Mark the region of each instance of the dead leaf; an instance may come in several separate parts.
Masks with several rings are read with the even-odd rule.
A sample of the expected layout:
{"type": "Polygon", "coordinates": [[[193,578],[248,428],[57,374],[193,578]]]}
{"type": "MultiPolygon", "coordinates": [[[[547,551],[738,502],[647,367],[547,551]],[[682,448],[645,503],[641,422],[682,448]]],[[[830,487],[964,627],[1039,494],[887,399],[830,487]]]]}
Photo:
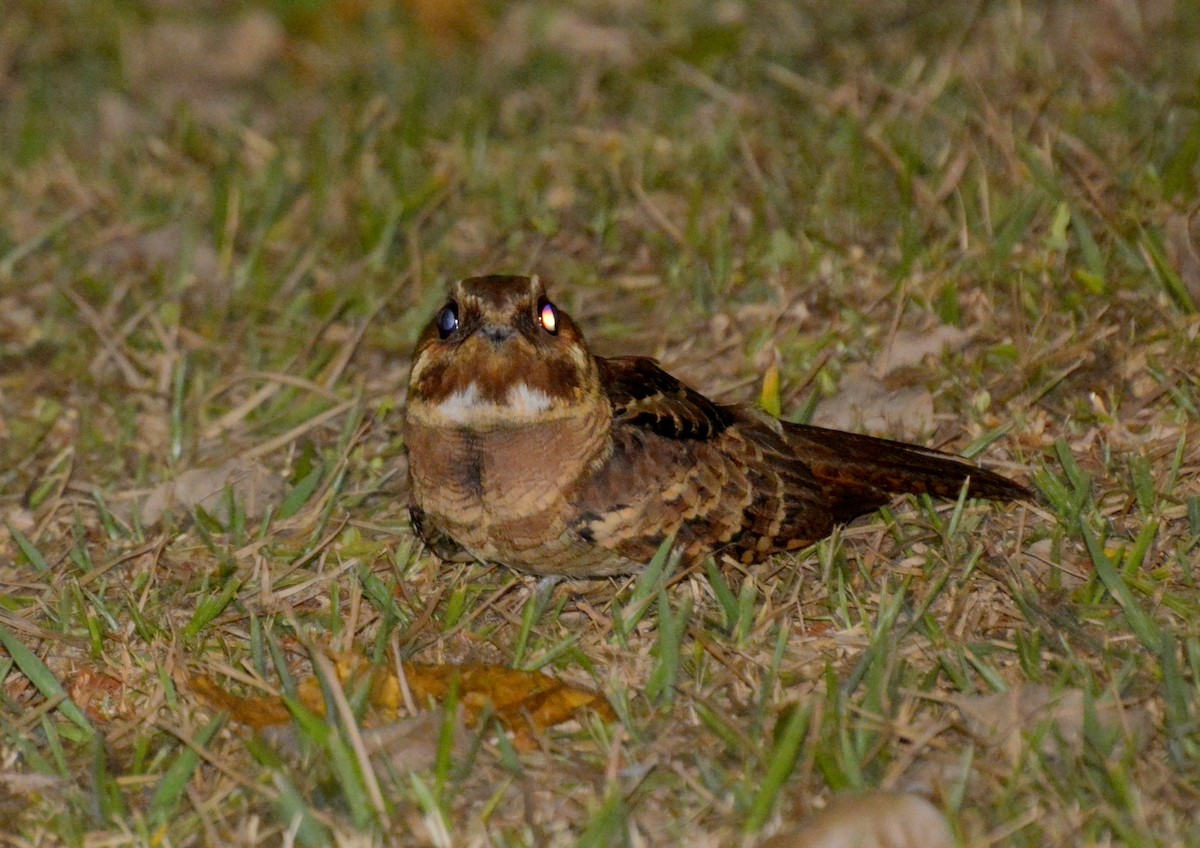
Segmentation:
{"type": "Polygon", "coordinates": [[[263,73],[270,63],[281,57],[285,42],[284,30],[274,16],[261,9],[252,9],[242,15],[223,32],[224,40],[218,43],[217,48],[212,57],[211,72],[217,78],[238,82],[251,81],[263,73]]]}
{"type": "Polygon", "coordinates": [[[892,388],[869,372],[865,366],[859,365],[849,367],[842,380],[839,393],[822,402],[813,416],[813,423],[819,426],[896,437],[914,436],[930,431],[934,425],[933,401],[930,392],[922,386],[904,386],[892,388]]]}
{"type": "Polygon", "coordinates": [[[56,776],[33,773],[10,771],[2,771],[0,775],[0,786],[15,794],[34,795],[42,793],[52,789],[64,790],[66,781],[56,776]]]}
{"type": "MultiPolygon", "coordinates": [[[[47,798],[62,798],[73,790],[73,784],[67,779],[30,772],[15,770],[0,771],[0,821],[6,826],[2,829],[7,833],[14,833],[18,823],[33,809],[47,798]]],[[[29,769],[28,764],[23,764],[18,760],[11,764],[18,768],[22,765],[29,769]]]]}
{"type": "Polygon", "coordinates": [[[152,272],[177,267],[182,260],[186,260],[192,273],[201,280],[211,280],[219,275],[219,259],[217,251],[208,240],[191,236],[180,222],[175,221],[144,232],[114,237],[92,252],[90,261],[94,266],[152,272]]]}
{"type": "Polygon", "coordinates": [[[98,135],[108,145],[114,145],[147,131],[149,123],[145,117],[126,96],[111,90],[104,90],[97,96],[96,106],[98,135]]]}
{"type": "Polygon", "coordinates": [[[234,95],[237,87],[257,80],[271,65],[282,57],[285,44],[285,33],[279,22],[268,12],[258,9],[247,11],[230,25],[215,25],[189,20],[159,20],[129,36],[122,50],[127,76],[133,90],[146,92],[152,99],[169,104],[184,100],[198,114],[212,121],[232,121],[237,115],[238,106],[234,95]]]}
{"type": "Polygon", "coordinates": [[[222,271],[218,252],[209,238],[191,231],[177,220],[143,232],[117,234],[91,252],[90,264],[92,268],[120,272],[163,273],[177,275],[181,270],[189,274],[183,281],[187,304],[198,309],[221,310],[227,308],[232,292],[222,271]]]}
{"type": "MultiPolygon", "coordinates": [[[[534,734],[577,717],[582,710],[595,710],[606,722],[617,718],[603,694],[578,687],[546,674],[481,664],[447,665],[403,663],[405,682],[416,706],[423,709],[430,700],[443,703],[455,687],[466,723],[473,726],[486,709],[516,735],[516,744],[526,746],[532,743],[534,734]]],[[[369,703],[379,718],[388,723],[395,722],[405,702],[400,681],[392,667],[372,666],[359,655],[339,654],[333,657],[340,682],[370,685],[369,703]]],[[[192,678],[192,689],[216,707],[229,711],[234,720],[257,729],[288,722],[291,717],[283,703],[269,697],[243,698],[230,694],[205,677],[192,678]]],[[[319,679],[310,676],[298,684],[299,699],[305,707],[322,716],[326,709],[319,679]]]]}
{"type": "MultiPolygon", "coordinates": [[[[1083,745],[1085,713],[1085,693],[1078,689],[1054,690],[1046,685],[1030,684],[1016,687],[1006,692],[989,695],[958,697],[954,702],[962,714],[969,733],[982,745],[1003,750],[1012,762],[1018,762],[1027,746],[1027,736],[1045,722],[1053,726],[1042,738],[1041,752],[1049,756],[1066,752],[1079,753],[1083,745]]],[[[1096,719],[1105,729],[1120,729],[1140,748],[1151,719],[1141,707],[1127,707],[1103,696],[1095,701],[1096,719]]]]}
{"type": "MultiPolygon", "coordinates": [[[[382,775],[401,775],[414,771],[422,771],[435,765],[439,752],[443,727],[447,719],[444,709],[438,708],[361,730],[360,735],[366,752],[375,770],[382,775]]],[[[250,722],[242,721],[256,729],[283,757],[298,757],[302,751],[297,728],[293,723],[274,724],[258,727],[250,722]]],[[[474,738],[466,729],[461,704],[452,721],[450,754],[453,760],[460,762],[466,758],[474,744],[474,738]]],[[[243,716],[251,710],[242,707],[239,711],[243,716]]],[[[213,685],[209,680],[206,685],[213,685]]]]}
{"type": "MultiPolygon", "coordinates": [[[[439,708],[407,716],[381,726],[364,730],[362,736],[364,744],[376,767],[387,773],[399,773],[424,770],[432,766],[437,759],[441,731],[446,719],[445,710],[439,708]]],[[[452,758],[462,760],[470,750],[470,739],[464,730],[463,711],[460,707],[455,715],[452,735],[453,743],[452,758]]]]}
{"type": "Polygon", "coordinates": [[[168,510],[188,511],[196,507],[202,508],[222,522],[227,522],[229,518],[224,494],[227,487],[232,490],[233,498],[242,506],[248,518],[259,518],[281,501],[286,489],[284,481],[275,473],[255,462],[232,459],[219,466],[194,468],[183,472],[174,480],[165,482],[154,488],[141,504],[140,513],[143,524],[147,526],[157,523],[168,510]]]}
{"type": "Polygon", "coordinates": [[[634,63],[635,53],[631,35],[626,29],[598,24],[568,10],[560,9],[553,13],[545,29],[545,42],[567,56],[589,61],[597,61],[618,67],[629,67],[634,63]]]}
{"type": "Polygon", "coordinates": [[[1055,583],[1064,590],[1073,590],[1084,584],[1090,577],[1092,565],[1065,547],[1056,553],[1054,549],[1054,542],[1049,538],[1036,541],[1028,546],[1022,556],[1022,571],[1034,586],[1040,589],[1048,589],[1055,583]]]}
{"type": "Polygon", "coordinates": [[[545,13],[526,4],[511,4],[491,40],[491,52],[498,63],[510,66],[526,64],[537,51],[553,52],[570,60],[627,69],[637,61],[637,51],[631,32],[624,28],[599,24],[575,12],[564,9],[553,9],[545,13]]]}
{"type": "MultiPolygon", "coordinates": [[[[3,521],[5,533],[0,538],[7,537],[9,528],[14,529],[23,534],[29,534],[36,526],[36,521],[32,512],[24,507],[13,507],[4,514],[3,521]]],[[[3,433],[3,425],[0,421],[0,433],[3,433]]]]}
{"type": "Polygon", "coordinates": [[[851,366],[842,380],[837,394],[821,403],[814,416],[813,423],[822,426],[896,437],[914,437],[934,429],[933,397],[924,386],[906,384],[897,377],[898,371],[918,365],[928,356],[940,356],[949,350],[960,349],[971,339],[972,332],[948,325],[938,325],[922,331],[902,329],[895,333],[869,369],[861,365],[851,366]]]}
{"type": "Polygon", "coordinates": [[[280,23],[270,14],[260,9],[246,12],[230,25],[209,25],[194,21],[165,19],[154,22],[135,37],[135,42],[125,53],[129,73],[137,82],[150,83],[168,80],[232,84],[254,80],[281,55],[284,44],[284,33],[280,23]]]}
{"type": "Polygon", "coordinates": [[[194,693],[214,707],[228,713],[234,721],[248,726],[257,731],[288,723],[292,715],[281,700],[269,697],[241,697],[225,690],[209,677],[198,675],[190,678],[188,684],[194,693]]]}
{"type": "Polygon", "coordinates": [[[0,297],[0,356],[18,356],[35,346],[44,337],[40,317],[34,309],[14,296],[0,297]]]}
{"type": "MultiPolygon", "coordinates": [[[[607,721],[615,718],[610,705],[600,693],[579,688],[546,674],[483,664],[443,665],[403,663],[405,682],[417,704],[431,699],[442,703],[449,696],[452,688],[457,687],[460,702],[466,710],[468,723],[472,723],[488,707],[505,726],[517,732],[519,738],[531,731],[538,732],[573,718],[583,709],[594,709],[607,721]]],[[[401,683],[392,669],[385,667],[370,668],[364,659],[355,655],[341,655],[335,658],[337,671],[342,681],[362,679],[367,674],[372,682],[371,702],[378,708],[397,714],[403,702],[401,683]]],[[[319,696],[319,683],[314,678],[305,682],[311,694],[319,696]]],[[[301,692],[303,698],[306,686],[302,683],[301,692]]]]}
{"type": "Polygon", "coordinates": [[[928,356],[941,357],[945,352],[962,349],[972,337],[972,332],[950,325],[937,325],[926,330],[918,331],[906,329],[900,329],[891,337],[887,345],[875,359],[874,366],[878,375],[886,375],[902,368],[920,364],[928,356]]]}
{"type": "Polygon", "coordinates": [[[811,816],[794,829],[777,834],[763,843],[759,848],[952,848],[955,843],[950,829],[942,813],[927,800],[914,794],[881,791],[836,796],[825,809],[811,816]]]}
{"type": "Polygon", "coordinates": [[[120,718],[127,718],[129,710],[127,702],[128,692],[124,681],[97,669],[87,667],[83,667],[71,675],[67,680],[67,691],[73,702],[92,719],[99,721],[110,721],[120,718]]]}

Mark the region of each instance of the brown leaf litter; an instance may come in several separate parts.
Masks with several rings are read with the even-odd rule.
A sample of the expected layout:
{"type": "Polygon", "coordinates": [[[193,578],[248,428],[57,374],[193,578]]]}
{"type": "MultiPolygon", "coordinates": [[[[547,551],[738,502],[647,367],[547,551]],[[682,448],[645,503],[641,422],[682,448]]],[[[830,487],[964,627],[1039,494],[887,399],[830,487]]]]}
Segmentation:
{"type": "MultiPolygon", "coordinates": [[[[1027,738],[1039,725],[1049,723],[1051,732],[1045,734],[1040,741],[1041,752],[1048,756],[1064,753],[1079,754],[1083,747],[1087,706],[1084,692],[1079,689],[1054,690],[1044,685],[1028,684],[1014,687],[1006,692],[986,695],[957,697],[954,702],[962,714],[968,732],[985,747],[1001,750],[1014,764],[1020,760],[1027,748],[1027,738]]],[[[1151,724],[1149,715],[1141,707],[1124,705],[1105,696],[1095,701],[1095,719],[1104,730],[1118,730],[1138,748],[1146,741],[1151,724]]]]}
{"type": "Polygon", "coordinates": [[[911,383],[909,372],[927,357],[939,357],[948,352],[962,349],[970,340],[972,333],[950,325],[938,325],[923,331],[903,329],[895,331],[870,367],[860,365],[848,367],[836,395],[822,402],[813,416],[813,423],[820,426],[898,437],[911,437],[931,431],[935,425],[932,394],[925,386],[911,383]]]}
{"type": "Polygon", "coordinates": [[[811,816],[795,828],[778,833],[763,843],[759,848],[951,848],[956,844],[944,816],[927,800],[917,795],[898,792],[872,791],[859,794],[838,795],[822,810],[811,816]]]}
{"type": "MultiPolygon", "coordinates": [[[[332,655],[340,684],[369,685],[369,704],[383,727],[400,719],[402,707],[421,710],[431,701],[444,704],[455,690],[467,724],[474,727],[485,713],[494,716],[503,726],[514,733],[518,748],[533,748],[535,736],[556,725],[575,719],[585,710],[595,711],[604,721],[616,720],[615,712],[601,693],[579,687],[541,672],[518,670],[496,665],[478,664],[447,665],[401,662],[399,675],[394,668],[370,665],[363,657],[352,654],[332,655]]],[[[207,676],[196,676],[190,679],[191,689],[212,705],[229,712],[233,720],[259,730],[289,722],[292,715],[282,700],[274,697],[241,697],[228,692],[207,676]]],[[[299,702],[318,715],[326,714],[320,679],[309,676],[298,685],[299,702]]]]}
{"type": "MultiPolygon", "coordinates": [[[[156,525],[167,512],[188,512],[196,508],[202,508],[223,523],[228,521],[228,503],[224,494],[228,488],[234,500],[240,504],[248,518],[258,519],[281,501],[286,491],[285,481],[277,474],[258,463],[235,458],[216,466],[202,466],[185,470],[174,479],[161,483],[137,498],[137,510],[144,526],[156,525]]],[[[117,512],[133,511],[125,504],[126,509],[117,512]]]]}

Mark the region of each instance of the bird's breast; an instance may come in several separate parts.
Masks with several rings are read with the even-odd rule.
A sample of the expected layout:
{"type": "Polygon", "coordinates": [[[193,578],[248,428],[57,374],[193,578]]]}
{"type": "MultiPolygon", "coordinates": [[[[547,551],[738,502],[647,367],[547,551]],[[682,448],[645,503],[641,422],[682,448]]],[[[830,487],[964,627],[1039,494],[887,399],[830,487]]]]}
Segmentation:
{"type": "Polygon", "coordinates": [[[413,500],[433,521],[476,556],[509,561],[522,550],[530,551],[554,542],[565,530],[567,494],[604,449],[611,421],[604,410],[581,408],[577,414],[557,415],[549,420],[482,427],[455,424],[423,415],[409,415],[406,434],[413,500]]]}

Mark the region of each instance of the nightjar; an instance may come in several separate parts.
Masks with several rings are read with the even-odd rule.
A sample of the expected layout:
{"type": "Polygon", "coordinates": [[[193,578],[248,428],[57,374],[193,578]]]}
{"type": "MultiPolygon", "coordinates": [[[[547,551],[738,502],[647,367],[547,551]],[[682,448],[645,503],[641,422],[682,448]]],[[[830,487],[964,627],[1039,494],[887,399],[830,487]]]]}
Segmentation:
{"type": "Polygon", "coordinates": [[[750,563],[811,544],[830,533],[834,526],[875,510],[900,493],[921,493],[955,499],[968,479],[970,496],[1006,501],[1029,495],[1022,485],[949,454],[910,444],[778,420],[751,406],[714,403],[643,357],[603,358],[592,354],[575,322],[551,302],[537,277],[487,275],[459,281],[420,337],[414,356],[405,419],[413,527],[441,559],[492,561],[537,574],[579,577],[627,573],[641,570],[668,537],[689,563],[715,553],[750,563]]]}

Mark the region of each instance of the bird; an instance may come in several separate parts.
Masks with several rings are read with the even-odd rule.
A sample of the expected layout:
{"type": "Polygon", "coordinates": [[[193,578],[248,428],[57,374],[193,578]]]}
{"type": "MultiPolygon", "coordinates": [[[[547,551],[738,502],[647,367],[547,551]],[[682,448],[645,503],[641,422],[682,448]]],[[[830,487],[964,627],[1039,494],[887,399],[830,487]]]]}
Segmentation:
{"type": "Polygon", "coordinates": [[[751,565],[779,553],[800,550],[829,535],[836,526],[874,511],[905,492],[955,499],[966,484],[970,497],[1007,501],[1031,496],[1025,486],[954,455],[908,443],[780,420],[753,405],[716,403],[667,372],[652,358],[636,356],[601,357],[592,353],[578,325],[552,301],[538,276],[486,275],[456,281],[415,344],[403,421],[412,528],[433,554],[444,561],[497,563],[545,577],[592,578],[641,572],[665,543],[690,565],[718,555],[751,565]]]}

